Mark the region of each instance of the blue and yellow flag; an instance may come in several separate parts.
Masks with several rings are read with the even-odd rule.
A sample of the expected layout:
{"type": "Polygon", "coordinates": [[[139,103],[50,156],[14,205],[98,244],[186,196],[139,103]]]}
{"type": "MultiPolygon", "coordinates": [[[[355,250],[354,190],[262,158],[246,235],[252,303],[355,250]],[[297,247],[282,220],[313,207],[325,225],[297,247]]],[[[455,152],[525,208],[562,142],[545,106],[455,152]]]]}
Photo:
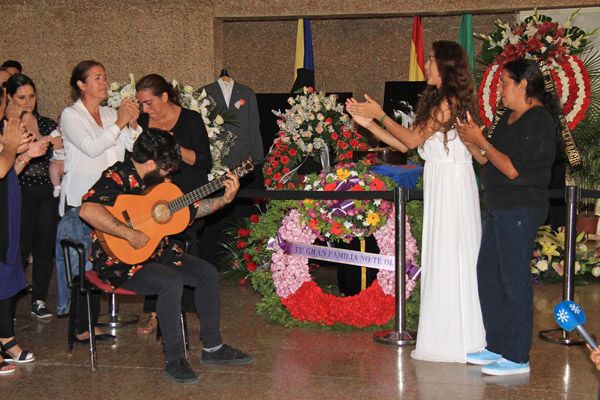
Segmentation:
{"type": "Polygon", "coordinates": [[[298,19],[294,68],[294,88],[298,88],[304,86],[310,86],[314,87],[314,64],[311,27],[309,19],[298,19]]]}

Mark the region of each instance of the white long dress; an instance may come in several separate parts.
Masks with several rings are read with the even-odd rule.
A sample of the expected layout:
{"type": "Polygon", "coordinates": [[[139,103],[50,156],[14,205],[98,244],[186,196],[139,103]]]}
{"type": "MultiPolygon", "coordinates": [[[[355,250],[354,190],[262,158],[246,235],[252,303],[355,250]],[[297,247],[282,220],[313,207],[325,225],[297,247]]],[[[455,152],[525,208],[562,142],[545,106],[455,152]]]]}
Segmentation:
{"type": "Polygon", "coordinates": [[[424,209],[421,260],[422,267],[421,278],[420,311],[416,348],[410,355],[415,359],[440,362],[466,362],[466,353],[481,350],[485,345],[485,334],[478,294],[476,267],[481,235],[481,225],[479,196],[470,154],[454,130],[448,132],[447,145],[443,144],[444,134],[436,131],[419,149],[420,156],[425,160],[424,175],[424,209]]]}

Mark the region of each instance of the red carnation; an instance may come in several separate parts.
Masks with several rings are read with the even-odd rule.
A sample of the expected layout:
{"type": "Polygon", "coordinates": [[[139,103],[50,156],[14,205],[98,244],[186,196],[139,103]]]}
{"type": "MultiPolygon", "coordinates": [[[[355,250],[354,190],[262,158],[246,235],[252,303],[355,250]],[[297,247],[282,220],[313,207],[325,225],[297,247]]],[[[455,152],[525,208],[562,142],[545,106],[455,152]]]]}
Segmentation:
{"type": "Polygon", "coordinates": [[[260,218],[258,214],[252,214],[250,217],[250,221],[253,223],[258,223],[260,218]]]}
{"type": "Polygon", "coordinates": [[[297,151],[294,149],[290,149],[289,151],[289,155],[293,157],[295,157],[297,155],[297,151]]]}
{"type": "Polygon", "coordinates": [[[342,233],[342,226],[341,224],[337,222],[333,222],[331,226],[331,233],[335,235],[338,235],[342,233]]]}
{"type": "Polygon", "coordinates": [[[247,243],[243,241],[238,241],[236,244],[236,248],[241,249],[247,247],[247,243]]]}
{"type": "Polygon", "coordinates": [[[333,118],[329,117],[325,119],[324,118],[324,123],[327,124],[332,124],[332,119],[333,118]]]}
{"type": "Polygon", "coordinates": [[[281,173],[277,172],[279,173],[276,173],[273,177],[274,180],[278,182],[280,181],[282,177],[281,173]]]}
{"type": "Polygon", "coordinates": [[[289,157],[284,155],[284,156],[280,157],[282,158],[280,159],[282,164],[288,164],[289,160],[290,161],[289,157]]]}
{"type": "Polygon", "coordinates": [[[343,135],[345,139],[349,139],[352,135],[352,133],[350,131],[346,130],[344,131],[342,131],[342,135],[343,135]]]}
{"type": "Polygon", "coordinates": [[[334,131],[331,135],[332,140],[337,141],[339,139],[339,135],[335,132],[334,131]]]}
{"type": "Polygon", "coordinates": [[[238,235],[240,238],[245,237],[246,237],[250,236],[251,232],[251,230],[250,229],[240,228],[238,230],[238,235]]]}
{"type": "Polygon", "coordinates": [[[250,271],[255,272],[257,268],[257,264],[251,261],[250,260],[247,264],[246,268],[250,271]]]}

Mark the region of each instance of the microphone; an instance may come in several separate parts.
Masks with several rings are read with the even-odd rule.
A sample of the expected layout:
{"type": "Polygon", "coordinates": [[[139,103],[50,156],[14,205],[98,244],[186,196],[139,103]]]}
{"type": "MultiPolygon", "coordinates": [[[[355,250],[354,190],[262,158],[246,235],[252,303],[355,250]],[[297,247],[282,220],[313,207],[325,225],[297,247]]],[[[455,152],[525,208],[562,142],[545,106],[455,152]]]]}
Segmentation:
{"type": "Polygon", "coordinates": [[[583,326],[586,321],[586,317],[584,312],[578,304],[570,300],[566,300],[556,305],[554,309],[554,315],[555,321],[563,330],[571,332],[576,329],[579,334],[593,350],[598,349],[598,346],[592,337],[583,326]]]}

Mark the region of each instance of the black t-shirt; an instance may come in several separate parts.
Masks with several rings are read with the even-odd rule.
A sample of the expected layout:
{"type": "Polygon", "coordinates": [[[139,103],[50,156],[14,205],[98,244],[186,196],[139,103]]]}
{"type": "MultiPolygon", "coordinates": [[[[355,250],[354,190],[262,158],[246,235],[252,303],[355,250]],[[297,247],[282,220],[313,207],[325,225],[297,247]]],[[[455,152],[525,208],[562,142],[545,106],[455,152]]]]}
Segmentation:
{"type": "Polygon", "coordinates": [[[550,181],[552,165],[555,159],[556,143],[556,127],[554,119],[548,110],[543,107],[533,107],[510,125],[506,122],[512,111],[507,111],[499,122],[490,141],[495,148],[509,157],[519,175],[516,179],[512,180],[507,177],[490,162],[484,166],[481,181],[484,190],[483,201],[486,208],[501,209],[520,207],[548,207],[548,186],[550,181]]]}
{"type": "MultiPolygon", "coordinates": [[[[208,183],[208,173],[212,166],[212,160],[210,151],[208,135],[201,115],[194,111],[182,108],[180,115],[175,125],[171,131],[177,143],[181,146],[195,152],[196,158],[194,165],[189,165],[182,161],[179,170],[171,175],[172,180],[184,193],[188,193],[193,190],[207,183],[208,183]]],[[[147,129],[149,124],[149,116],[145,113],[141,113],[137,123],[144,129],[147,129]]]]}

